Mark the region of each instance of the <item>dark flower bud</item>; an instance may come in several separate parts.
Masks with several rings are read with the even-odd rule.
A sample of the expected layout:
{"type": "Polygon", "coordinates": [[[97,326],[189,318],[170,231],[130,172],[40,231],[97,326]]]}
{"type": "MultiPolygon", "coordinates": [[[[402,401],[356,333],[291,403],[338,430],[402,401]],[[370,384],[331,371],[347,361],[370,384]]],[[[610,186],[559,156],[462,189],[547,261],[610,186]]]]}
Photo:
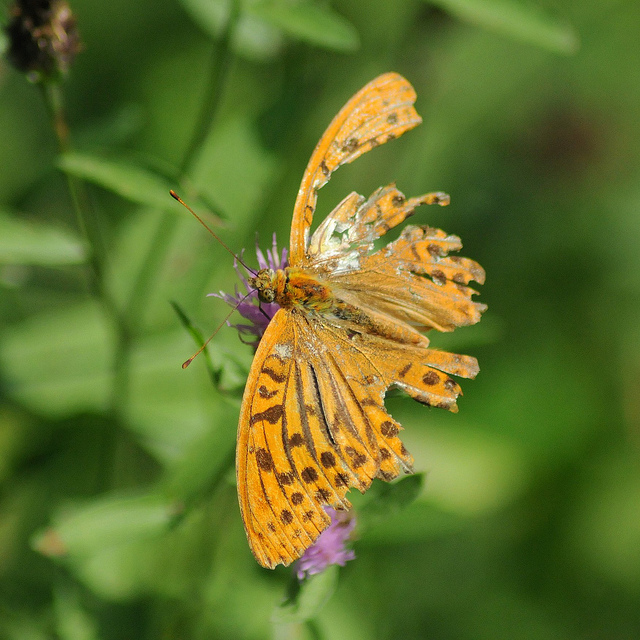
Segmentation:
{"type": "Polygon", "coordinates": [[[11,63],[19,70],[25,73],[31,81],[36,82],[58,79],[67,72],[81,46],[79,35],[76,28],[76,20],[67,2],[63,0],[18,0],[9,9],[11,18],[6,30],[9,40],[7,56],[11,63]]]}

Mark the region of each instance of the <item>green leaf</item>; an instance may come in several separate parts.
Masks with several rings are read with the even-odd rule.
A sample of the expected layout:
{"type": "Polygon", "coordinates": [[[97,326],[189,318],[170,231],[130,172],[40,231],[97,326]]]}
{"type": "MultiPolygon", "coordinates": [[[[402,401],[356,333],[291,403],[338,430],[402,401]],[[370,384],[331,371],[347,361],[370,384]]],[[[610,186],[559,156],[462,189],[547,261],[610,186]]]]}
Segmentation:
{"type": "MultiPolygon", "coordinates": [[[[251,60],[262,61],[274,59],[283,47],[283,38],[277,29],[245,11],[241,11],[231,37],[231,47],[237,54],[251,60]]],[[[231,11],[231,3],[241,0],[179,0],[184,8],[205,33],[215,38],[220,37],[226,27],[231,11]]]]}
{"type": "MultiPolygon", "coordinates": [[[[193,323],[186,313],[176,301],[169,301],[172,307],[176,313],[180,321],[183,326],[191,336],[199,349],[203,349],[202,354],[208,372],[213,385],[217,387],[220,381],[221,369],[214,367],[209,351],[206,344],[205,339],[200,331],[193,323]]],[[[184,364],[182,368],[186,368],[184,364]]]]}
{"type": "Polygon", "coordinates": [[[92,555],[106,548],[154,536],[166,530],[175,515],[171,505],[164,496],[149,494],[129,496],[114,495],[93,501],[86,505],[64,510],[59,513],[53,526],[37,533],[33,540],[33,547],[45,555],[79,557],[92,555]]]}
{"type": "Polygon", "coordinates": [[[133,163],[121,160],[108,160],[94,155],[76,152],[71,152],[62,155],[58,161],[58,165],[64,172],[97,184],[111,191],[132,202],[161,209],[177,210],[175,203],[169,195],[169,190],[176,185],[169,182],[166,178],[133,163]]]}
{"type": "Polygon", "coordinates": [[[579,37],[572,26],[549,14],[541,7],[526,0],[425,0],[430,4],[435,5],[465,21],[540,47],[557,53],[572,54],[579,49],[579,37]]]}
{"type": "Polygon", "coordinates": [[[375,483],[369,491],[368,502],[358,510],[358,528],[360,529],[372,526],[392,516],[413,502],[421,492],[424,481],[424,473],[412,474],[392,483],[375,483]]]}
{"type": "Polygon", "coordinates": [[[309,577],[302,582],[293,597],[276,608],[272,616],[272,624],[277,625],[283,625],[296,624],[310,620],[317,616],[320,611],[335,591],[339,573],[337,565],[332,565],[321,573],[309,577]]]}
{"type": "Polygon", "coordinates": [[[228,417],[224,425],[209,429],[199,438],[186,447],[182,456],[170,469],[165,479],[164,485],[166,489],[166,493],[182,503],[188,508],[204,496],[211,495],[214,491],[227,477],[234,470],[236,433],[234,415],[228,417]]]}
{"type": "Polygon", "coordinates": [[[192,182],[203,196],[215,201],[226,216],[233,221],[235,228],[240,228],[249,222],[253,223],[256,210],[263,206],[264,197],[270,190],[280,164],[277,158],[270,152],[265,149],[256,131],[253,119],[246,114],[238,113],[228,119],[219,123],[204,144],[196,167],[191,176],[192,182]]]}
{"type": "Polygon", "coordinates": [[[288,35],[313,45],[337,51],[356,51],[360,45],[359,35],[355,27],[341,15],[331,10],[329,6],[305,2],[289,3],[273,1],[265,1],[253,5],[249,9],[252,13],[278,28],[288,35]]]}
{"type": "Polygon", "coordinates": [[[231,0],[180,0],[180,2],[196,23],[211,36],[218,37],[223,30],[231,14],[231,0]]]}
{"type": "Polygon", "coordinates": [[[4,28],[0,32],[0,55],[5,56],[9,47],[9,39],[4,28]]]}
{"type": "Polygon", "coordinates": [[[89,302],[57,310],[49,310],[11,327],[5,327],[0,338],[0,362],[3,371],[6,392],[33,409],[49,416],[58,416],[85,410],[102,410],[107,405],[111,376],[109,361],[113,336],[98,303],[89,302]]]}
{"type": "Polygon", "coordinates": [[[612,584],[625,587],[637,593],[640,586],[640,519],[637,514],[640,501],[640,476],[635,452],[623,451],[607,452],[597,464],[588,470],[587,479],[573,507],[568,549],[575,548],[572,554],[579,562],[607,579],[612,584]]]}
{"type": "Polygon", "coordinates": [[[54,594],[54,611],[57,637],[61,640],[99,640],[98,626],[95,620],[83,607],[81,602],[78,587],[74,588],[65,585],[56,587],[54,594]]]}
{"type": "MultiPolygon", "coordinates": [[[[226,348],[226,342],[209,340],[202,352],[195,352],[203,357],[211,382],[216,389],[223,392],[236,392],[241,395],[245,385],[248,373],[248,369],[245,363],[226,348]]],[[[202,348],[205,342],[202,332],[195,326],[186,313],[175,301],[169,301],[183,326],[193,339],[198,349],[202,348]]]]}
{"type": "Polygon", "coordinates": [[[38,221],[27,221],[19,219],[4,212],[0,212],[0,263],[10,264],[50,266],[74,264],[82,263],[85,259],[85,247],[82,241],[72,233],[38,221]]]}

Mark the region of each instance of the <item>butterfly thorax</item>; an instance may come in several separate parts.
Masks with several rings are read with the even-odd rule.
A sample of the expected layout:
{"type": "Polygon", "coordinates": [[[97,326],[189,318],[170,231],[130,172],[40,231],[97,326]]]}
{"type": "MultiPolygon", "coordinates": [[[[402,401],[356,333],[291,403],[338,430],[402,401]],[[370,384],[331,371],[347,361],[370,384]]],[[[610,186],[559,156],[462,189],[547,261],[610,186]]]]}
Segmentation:
{"type": "Polygon", "coordinates": [[[261,301],[269,303],[274,302],[287,309],[302,307],[321,312],[330,310],[334,304],[334,297],[329,286],[313,275],[301,269],[293,267],[288,267],[279,270],[265,269],[260,270],[255,277],[249,279],[249,285],[255,288],[261,301]]]}

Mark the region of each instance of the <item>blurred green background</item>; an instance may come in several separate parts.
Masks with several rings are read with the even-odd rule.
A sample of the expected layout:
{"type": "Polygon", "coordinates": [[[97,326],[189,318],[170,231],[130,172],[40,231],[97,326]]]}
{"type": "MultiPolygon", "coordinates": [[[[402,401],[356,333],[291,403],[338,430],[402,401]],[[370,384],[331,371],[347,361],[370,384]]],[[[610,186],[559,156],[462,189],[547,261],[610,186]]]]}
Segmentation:
{"type": "Polygon", "coordinates": [[[640,4],[634,0],[535,0],[420,0],[242,1],[235,16],[221,0],[76,0],[72,5],[84,45],[63,87],[74,152],[60,157],[41,93],[4,62],[0,68],[0,637],[11,640],[156,638],[553,639],[634,639],[640,637],[640,4]],[[480,261],[488,275],[479,299],[490,306],[480,325],[434,338],[434,345],[478,356],[482,374],[464,383],[459,415],[428,409],[399,396],[388,399],[389,410],[406,428],[403,439],[427,481],[414,503],[360,526],[355,560],[341,570],[336,591],[309,624],[271,620],[289,582],[291,569],[262,570],[246,545],[236,501],[232,463],[240,393],[252,355],[229,327],[217,333],[209,353],[184,372],[179,366],[197,347],[169,303],[174,301],[206,337],[224,319],[227,305],[204,294],[235,287],[232,259],[189,214],[166,194],[172,186],[195,206],[232,248],[253,263],[256,232],[264,248],[275,231],[286,246],[293,203],[306,161],[326,125],[346,100],[368,80],[390,69],[405,74],[417,90],[422,126],[339,171],[320,194],[319,219],[352,189],[367,195],[392,180],[409,196],[440,189],[452,194],[450,208],[421,208],[415,219],[461,236],[465,255],[480,261]],[[62,169],[82,183],[105,244],[101,299],[88,293],[87,255],[62,169]],[[196,124],[202,109],[212,119],[209,130],[196,124]]]}

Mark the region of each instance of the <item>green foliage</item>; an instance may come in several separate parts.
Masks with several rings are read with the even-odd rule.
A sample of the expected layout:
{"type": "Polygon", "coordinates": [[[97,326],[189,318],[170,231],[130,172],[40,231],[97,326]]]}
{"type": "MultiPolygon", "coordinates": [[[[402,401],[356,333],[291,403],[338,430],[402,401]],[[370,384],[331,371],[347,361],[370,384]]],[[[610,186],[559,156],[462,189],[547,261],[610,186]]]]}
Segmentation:
{"type": "Polygon", "coordinates": [[[33,265],[50,266],[76,264],[84,262],[85,258],[85,248],[81,240],[72,232],[38,221],[29,221],[21,220],[18,216],[0,212],[0,264],[19,265],[33,265]]]}
{"type": "Polygon", "coordinates": [[[292,579],[292,588],[288,598],[273,612],[272,621],[276,626],[299,624],[315,618],[335,591],[338,580],[338,567],[333,565],[321,573],[307,578],[300,584],[296,579],[292,579]]]}
{"type": "Polygon", "coordinates": [[[109,382],[109,360],[113,347],[113,337],[98,305],[92,302],[79,302],[75,304],[31,315],[23,321],[6,328],[0,342],[0,357],[6,382],[11,396],[30,408],[47,416],[61,417],[78,411],[104,409],[107,402],[109,382]]]}
{"type": "Polygon", "coordinates": [[[359,516],[358,523],[359,532],[389,519],[393,519],[401,510],[411,504],[419,495],[424,483],[424,475],[419,472],[390,484],[377,483],[372,486],[367,495],[367,501],[358,511],[359,516]]]}
{"type": "Polygon", "coordinates": [[[167,179],[163,179],[147,170],[124,160],[111,161],[88,154],[70,152],[60,156],[58,166],[67,173],[99,185],[134,203],[148,206],[158,210],[167,209],[177,211],[174,202],[167,197],[171,184],[167,179]]]}
{"type": "Polygon", "coordinates": [[[559,53],[572,54],[578,50],[579,40],[574,28],[565,21],[560,20],[543,10],[540,5],[523,0],[428,0],[430,4],[436,5],[462,19],[531,44],[559,53]]]}
{"type": "Polygon", "coordinates": [[[339,14],[331,10],[328,6],[310,2],[285,3],[269,1],[257,3],[251,7],[251,13],[261,18],[272,25],[282,30],[284,34],[301,40],[310,44],[338,51],[355,51],[359,46],[359,40],[357,30],[339,14]]]}
{"type": "Polygon", "coordinates": [[[8,66],[0,75],[0,516],[0,638],[74,640],[244,638],[428,638],[636,639],[640,626],[640,466],[638,462],[640,351],[640,145],[639,6],[636,1],[561,3],[533,0],[439,0],[431,2],[368,0],[166,0],[105,3],[72,1],[84,46],[60,91],[64,104],[53,104],[8,66]],[[393,180],[407,196],[442,189],[452,196],[451,207],[418,210],[415,220],[461,236],[465,255],[478,260],[488,272],[480,299],[490,307],[479,326],[431,337],[435,347],[478,356],[481,372],[475,381],[463,381],[458,415],[423,407],[392,391],[386,400],[419,473],[388,484],[377,481],[366,495],[350,494],[358,519],[353,545],[357,559],[298,584],[290,569],[261,570],[249,552],[235,498],[233,462],[239,404],[252,353],[224,323],[229,308],[206,293],[233,290],[237,282],[232,259],[167,192],[174,188],[245,262],[254,267],[256,234],[264,250],[277,230],[279,244],[286,247],[293,201],[309,155],[331,117],[364,82],[389,69],[404,73],[417,89],[422,126],[337,172],[319,196],[319,217],[353,190],[366,195],[393,180]],[[57,141],[49,117],[56,114],[69,124],[69,142],[57,141]],[[221,323],[222,328],[186,371],[180,366],[221,323]]]}

